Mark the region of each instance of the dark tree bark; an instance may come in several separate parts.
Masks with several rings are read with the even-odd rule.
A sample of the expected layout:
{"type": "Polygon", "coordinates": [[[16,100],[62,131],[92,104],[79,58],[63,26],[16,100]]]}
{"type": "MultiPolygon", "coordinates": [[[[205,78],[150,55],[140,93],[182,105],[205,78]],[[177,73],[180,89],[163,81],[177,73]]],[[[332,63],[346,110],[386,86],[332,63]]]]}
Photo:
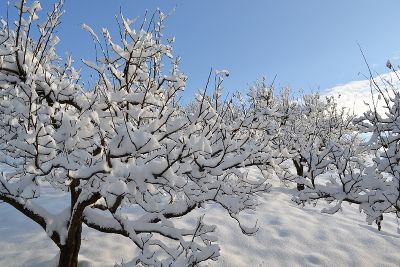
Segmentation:
{"type": "MultiPolygon", "coordinates": [[[[297,175],[299,176],[303,176],[303,165],[301,163],[301,159],[297,160],[299,159],[294,159],[292,160],[295,166],[297,175]]],[[[305,188],[304,184],[297,183],[297,190],[300,191],[304,190],[305,188]]]]}
{"type": "Polygon", "coordinates": [[[82,224],[80,221],[77,225],[73,225],[68,234],[68,237],[65,244],[60,247],[60,254],[58,266],[61,267],[77,267],[78,263],[78,257],[81,244],[82,224]]]}
{"type": "Polygon", "coordinates": [[[81,244],[81,240],[83,219],[83,213],[85,208],[90,204],[94,203],[100,196],[96,194],[86,200],[77,204],[79,197],[81,193],[81,189],[77,189],[80,183],[79,180],[75,180],[70,184],[71,208],[71,215],[68,227],[68,231],[67,238],[64,245],[63,243],[60,247],[60,254],[58,266],[61,267],[77,267],[78,263],[78,257],[81,244]]]}
{"type": "Polygon", "coordinates": [[[378,227],[378,231],[381,231],[381,224],[383,220],[383,215],[381,215],[376,219],[376,223],[378,227]]]}

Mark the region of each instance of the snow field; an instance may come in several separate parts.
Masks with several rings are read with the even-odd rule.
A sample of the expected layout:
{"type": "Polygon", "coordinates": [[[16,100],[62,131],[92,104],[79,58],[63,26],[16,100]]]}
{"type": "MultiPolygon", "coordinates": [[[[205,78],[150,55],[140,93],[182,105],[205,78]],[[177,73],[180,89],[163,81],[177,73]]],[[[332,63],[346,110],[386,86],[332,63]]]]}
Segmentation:
{"type": "MultiPolygon", "coordinates": [[[[323,202],[316,207],[301,207],[291,202],[291,189],[274,184],[270,192],[260,197],[260,204],[255,214],[244,214],[243,218],[245,226],[253,226],[257,218],[259,229],[255,236],[246,236],[242,234],[236,222],[218,206],[210,205],[196,211],[183,221],[178,221],[176,225],[195,224],[198,217],[205,212],[205,222],[217,225],[217,234],[221,250],[221,255],[217,262],[208,262],[202,266],[258,266],[397,266],[400,261],[398,250],[400,246],[400,236],[397,232],[397,221],[394,217],[384,216],[382,232],[378,231],[375,225],[368,226],[355,205],[344,204],[343,209],[333,216],[319,212],[324,207],[323,202]]],[[[33,267],[49,267],[57,264],[54,260],[58,249],[40,227],[11,207],[3,203],[0,207],[0,266],[18,267],[22,266],[33,267]]],[[[81,267],[92,267],[111,266],[127,262],[135,256],[138,251],[130,240],[120,236],[100,233],[85,227],[79,259],[81,267]]],[[[67,194],[61,195],[46,187],[39,202],[51,211],[56,211],[65,206],[67,194]]]]}

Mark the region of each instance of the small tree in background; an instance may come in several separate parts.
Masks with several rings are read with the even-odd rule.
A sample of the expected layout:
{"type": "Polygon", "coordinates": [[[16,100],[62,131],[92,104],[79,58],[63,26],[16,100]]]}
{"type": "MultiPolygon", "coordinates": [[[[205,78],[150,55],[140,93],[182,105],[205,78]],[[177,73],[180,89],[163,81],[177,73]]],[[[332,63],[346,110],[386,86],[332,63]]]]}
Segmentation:
{"type": "MultiPolygon", "coordinates": [[[[393,213],[400,218],[400,205],[399,144],[400,94],[396,89],[393,81],[382,81],[377,83],[371,74],[371,92],[372,102],[369,106],[370,110],[352,121],[358,129],[358,134],[363,134],[365,141],[361,143],[355,134],[349,140],[350,134],[344,142],[333,142],[321,153],[314,153],[311,148],[307,161],[309,170],[304,177],[306,181],[314,181],[314,186],[309,187],[293,199],[299,203],[315,202],[319,199],[325,199],[332,203],[331,207],[322,211],[329,213],[335,213],[340,209],[343,202],[359,205],[361,211],[365,213],[367,222],[371,224],[375,221],[380,231],[384,213],[393,213]],[[324,181],[329,174],[330,181],[324,181]],[[373,95],[374,89],[379,94],[373,95]]],[[[394,71],[393,77],[399,78],[392,65],[388,63],[388,67],[394,71]]]]}
{"type": "Polygon", "coordinates": [[[309,161],[310,155],[314,153],[324,153],[332,142],[342,142],[351,135],[355,129],[351,123],[351,117],[346,114],[345,110],[338,110],[336,100],[332,97],[322,98],[318,93],[305,95],[296,103],[286,110],[282,124],[281,138],[279,144],[282,150],[286,152],[289,159],[291,159],[296,170],[295,175],[289,174],[288,178],[296,182],[298,191],[304,190],[307,187],[314,186],[314,179],[310,179],[311,184],[301,178],[305,176],[311,165],[309,161]]]}
{"type": "Polygon", "coordinates": [[[310,166],[308,160],[310,154],[323,152],[332,142],[342,142],[345,138],[353,135],[355,128],[352,124],[352,117],[347,114],[345,110],[339,110],[336,101],[333,97],[322,97],[317,93],[311,93],[303,95],[297,99],[293,98],[290,88],[283,88],[280,93],[276,93],[273,85],[268,85],[264,80],[260,82],[256,82],[249,92],[249,96],[251,109],[261,116],[266,120],[270,120],[270,125],[276,125],[272,128],[265,128],[264,132],[267,136],[271,136],[271,142],[275,152],[275,170],[280,179],[285,182],[289,181],[297,183],[297,189],[300,191],[307,187],[313,186],[313,178],[310,183],[303,178],[310,166]],[[276,129],[274,133],[272,129],[276,129]]]}
{"type": "Polygon", "coordinates": [[[23,0],[17,4],[18,18],[15,31],[3,20],[0,32],[0,162],[9,166],[11,170],[0,177],[0,200],[14,207],[43,228],[60,250],[58,266],[76,267],[83,225],[104,232],[126,236],[139,248],[140,253],[132,262],[136,264],[156,266],[192,266],[204,261],[217,259],[219,252],[213,226],[206,225],[201,216],[190,228],[177,227],[176,220],[187,215],[204,204],[211,202],[218,203],[239,224],[244,234],[253,234],[257,228],[242,226],[239,215],[241,211],[255,208],[257,193],[266,191],[267,185],[264,178],[250,181],[242,167],[255,166],[264,169],[271,156],[268,137],[254,138],[261,123],[252,116],[242,116],[234,123],[226,124],[218,107],[203,95],[198,96],[190,114],[178,105],[177,95],[184,87],[187,78],[178,70],[178,61],[172,55],[171,41],[163,42],[161,31],[165,17],[161,12],[155,14],[159,19],[146,30],[142,24],[137,31],[132,28],[134,21],[121,17],[119,41],[115,41],[105,28],[102,32],[104,43],[88,26],[84,25],[101,49],[102,56],[95,62],[83,61],[98,73],[98,80],[92,88],[83,88],[78,84],[79,72],[74,69],[72,58],[62,64],[54,49],[59,39],[53,33],[59,24],[62,12],[62,3],[57,3],[44,21],[36,24],[37,13],[41,8],[37,0],[30,6],[23,0]],[[42,187],[47,185],[70,195],[70,206],[54,215],[49,213],[34,200],[40,197],[42,187]],[[31,33],[37,24],[39,32],[37,40],[31,33]],[[163,64],[172,68],[165,72],[163,64]]]}

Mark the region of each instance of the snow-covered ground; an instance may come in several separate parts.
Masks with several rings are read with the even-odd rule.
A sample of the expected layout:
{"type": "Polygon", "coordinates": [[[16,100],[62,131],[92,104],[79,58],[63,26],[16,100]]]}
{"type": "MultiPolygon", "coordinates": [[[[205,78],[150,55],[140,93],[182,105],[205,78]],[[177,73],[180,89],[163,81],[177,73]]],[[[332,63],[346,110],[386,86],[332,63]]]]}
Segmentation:
{"type": "MultiPolygon", "coordinates": [[[[221,247],[221,256],[217,262],[210,262],[204,266],[340,266],[400,266],[400,254],[397,250],[400,246],[400,235],[397,231],[397,219],[386,216],[383,222],[383,229],[380,233],[374,225],[370,226],[365,223],[364,218],[355,206],[344,205],[344,209],[339,214],[331,215],[319,213],[322,206],[312,207],[300,207],[290,201],[291,195],[291,189],[276,186],[272,188],[270,193],[264,195],[254,217],[248,217],[249,227],[258,217],[259,230],[255,236],[244,236],[235,222],[218,207],[214,207],[199,211],[185,221],[189,223],[196,220],[196,215],[206,212],[205,220],[218,226],[219,243],[221,247]]],[[[22,266],[39,267],[53,266],[52,261],[57,252],[57,248],[46,235],[44,231],[38,226],[3,202],[0,206],[0,266],[18,267],[22,266]]],[[[132,243],[126,238],[108,234],[104,234],[85,228],[80,255],[80,266],[111,266],[129,261],[137,252],[132,243]]],[[[56,211],[67,202],[67,195],[60,195],[46,189],[39,201],[52,211],[56,211]]]]}

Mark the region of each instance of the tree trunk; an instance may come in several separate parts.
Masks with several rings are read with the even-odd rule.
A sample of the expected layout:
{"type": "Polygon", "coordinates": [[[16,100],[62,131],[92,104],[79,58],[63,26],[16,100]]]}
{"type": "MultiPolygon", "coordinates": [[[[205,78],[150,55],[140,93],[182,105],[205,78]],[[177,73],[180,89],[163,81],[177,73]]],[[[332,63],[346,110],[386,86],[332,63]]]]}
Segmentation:
{"type": "Polygon", "coordinates": [[[68,237],[65,244],[61,246],[60,251],[60,255],[59,260],[58,267],[77,267],[78,263],[78,256],[81,244],[82,224],[80,221],[77,225],[71,225],[68,235],[68,237]]]}
{"type": "Polygon", "coordinates": [[[76,190],[76,188],[79,184],[79,180],[75,180],[70,184],[71,200],[71,217],[68,226],[68,232],[65,244],[60,247],[60,256],[59,260],[58,267],[77,267],[78,263],[78,257],[81,244],[82,224],[82,215],[84,207],[79,205],[75,208],[79,195],[80,191],[76,190]]]}
{"type": "MultiPolygon", "coordinates": [[[[297,161],[296,159],[293,159],[293,162],[295,166],[296,170],[298,176],[303,176],[303,165],[301,164],[301,160],[297,161]]],[[[305,188],[304,184],[297,183],[297,190],[300,191],[304,190],[305,188]]]]}
{"type": "Polygon", "coordinates": [[[304,190],[305,188],[304,184],[297,183],[297,190],[300,191],[304,190]]]}
{"type": "Polygon", "coordinates": [[[383,220],[383,215],[381,215],[376,219],[376,223],[378,227],[378,231],[381,231],[381,224],[383,220]]]}
{"type": "Polygon", "coordinates": [[[83,223],[82,218],[85,207],[95,203],[100,197],[100,193],[93,194],[87,199],[77,204],[81,190],[76,188],[79,186],[79,180],[75,180],[70,184],[71,200],[71,215],[70,220],[68,224],[68,234],[66,240],[64,244],[60,246],[60,255],[59,260],[58,267],[78,267],[78,257],[81,244],[82,228],[83,223]]]}

